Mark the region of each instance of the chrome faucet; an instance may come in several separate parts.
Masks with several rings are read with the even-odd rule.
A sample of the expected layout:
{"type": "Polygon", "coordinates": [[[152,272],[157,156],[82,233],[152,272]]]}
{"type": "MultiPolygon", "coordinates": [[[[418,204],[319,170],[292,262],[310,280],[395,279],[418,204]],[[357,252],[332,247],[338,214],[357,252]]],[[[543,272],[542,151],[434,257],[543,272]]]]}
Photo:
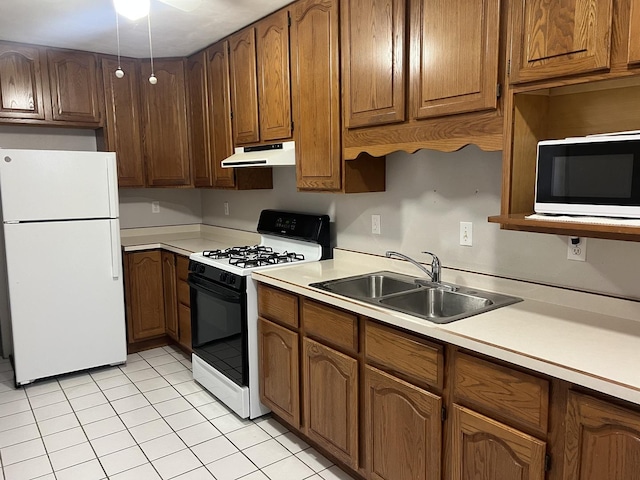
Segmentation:
{"type": "Polygon", "coordinates": [[[439,258],[434,254],[430,252],[426,251],[420,253],[428,254],[432,256],[431,271],[427,270],[426,267],[408,256],[398,252],[392,251],[388,251],[384,254],[387,258],[391,258],[392,256],[396,256],[405,260],[406,260],[414,265],[426,274],[430,278],[432,282],[437,283],[441,283],[441,264],[439,258]]]}

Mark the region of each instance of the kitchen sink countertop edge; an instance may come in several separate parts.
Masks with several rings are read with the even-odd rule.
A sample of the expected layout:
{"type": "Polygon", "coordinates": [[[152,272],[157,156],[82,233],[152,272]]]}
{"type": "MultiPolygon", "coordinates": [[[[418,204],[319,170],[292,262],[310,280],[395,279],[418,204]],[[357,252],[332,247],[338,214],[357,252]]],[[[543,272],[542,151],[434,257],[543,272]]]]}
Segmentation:
{"type": "Polygon", "coordinates": [[[524,298],[524,301],[446,324],[437,324],[409,315],[314,288],[308,284],[383,270],[388,270],[420,277],[420,272],[407,262],[335,248],[332,260],[269,269],[251,273],[254,279],[370,318],[542,373],[640,405],[640,375],[636,372],[640,361],[640,302],[461,271],[444,268],[442,281],[524,298]]]}

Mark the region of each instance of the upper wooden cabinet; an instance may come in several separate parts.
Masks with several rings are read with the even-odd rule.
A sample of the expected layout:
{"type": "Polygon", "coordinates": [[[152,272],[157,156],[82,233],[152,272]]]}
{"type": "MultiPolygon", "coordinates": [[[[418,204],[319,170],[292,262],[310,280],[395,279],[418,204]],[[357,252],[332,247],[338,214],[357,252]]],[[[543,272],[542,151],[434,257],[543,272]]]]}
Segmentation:
{"type": "Polygon", "coordinates": [[[39,47],[0,43],[0,118],[30,119],[45,120],[45,108],[42,73],[41,56],[41,51],[39,47]]]}
{"type": "Polygon", "coordinates": [[[67,121],[98,125],[101,121],[100,96],[100,85],[97,74],[97,62],[95,54],[84,52],[57,50],[47,50],[47,56],[49,75],[53,119],[57,121],[67,121]]]}
{"type": "Polygon", "coordinates": [[[498,78],[500,19],[500,0],[485,0],[470,2],[463,0],[411,0],[411,43],[410,54],[412,118],[418,119],[497,108],[498,88],[498,78]]]}
{"type": "Polygon", "coordinates": [[[406,0],[387,0],[383,1],[363,0],[341,0],[341,19],[342,41],[341,45],[344,101],[344,123],[347,128],[371,125],[386,124],[405,120],[405,86],[406,0]]]}
{"type": "Polygon", "coordinates": [[[156,85],[151,85],[147,80],[151,74],[151,66],[149,61],[144,60],[141,64],[144,146],[147,181],[148,186],[186,186],[191,184],[186,96],[185,63],[183,59],[163,59],[154,61],[155,73],[158,81],[156,85]]]}
{"type": "Polygon", "coordinates": [[[222,168],[221,161],[230,156],[233,151],[229,82],[229,44],[225,41],[214,45],[209,48],[190,57],[187,62],[187,76],[188,88],[190,144],[195,187],[250,189],[272,188],[272,172],[270,168],[246,168],[242,169],[222,168]]]}
{"type": "Polygon", "coordinates": [[[422,148],[455,151],[472,142],[485,150],[501,150],[503,126],[499,100],[499,86],[503,81],[505,63],[500,52],[504,30],[500,15],[501,0],[484,0],[475,2],[431,0],[342,0],[341,23],[342,72],[344,97],[343,120],[343,156],[348,159],[356,159],[363,151],[376,157],[400,150],[412,153],[422,148]]]}
{"type": "Polygon", "coordinates": [[[541,0],[520,0],[512,3],[512,19],[511,82],[516,83],[586,73],[609,68],[610,64],[612,28],[613,0],[566,0],[558,2],[552,2],[541,0]]]}
{"type": "Polygon", "coordinates": [[[257,66],[259,109],[260,141],[272,141],[291,138],[292,134],[290,73],[289,38],[289,18],[288,11],[282,10],[265,18],[256,24],[257,66]]]}
{"type": "Polygon", "coordinates": [[[287,10],[282,10],[263,19],[255,25],[240,31],[229,38],[234,144],[239,145],[288,139],[292,136],[288,14],[287,10]]]}
{"type": "Polygon", "coordinates": [[[99,149],[116,152],[118,179],[119,187],[145,187],[144,164],[140,120],[141,108],[139,94],[140,81],[139,62],[133,59],[121,59],[120,65],[126,74],[121,80],[115,76],[115,72],[118,67],[118,60],[104,56],[101,61],[105,106],[105,127],[98,137],[99,149]]]}
{"type": "Polygon", "coordinates": [[[230,51],[231,91],[233,118],[234,145],[240,145],[258,142],[260,137],[258,118],[258,102],[255,27],[249,27],[233,35],[229,39],[230,51]]]}
{"type": "Polygon", "coordinates": [[[628,51],[627,58],[627,64],[636,66],[640,62],[640,3],[636,1],[631,1],[629,27],[628,51]]]}
{"type": "Polygon", "coordinates": [[[34,46],[0,42],[0,120],[9,123],[35,123],[57,125],[64,125],[95,128],[102,125],[102,93],[99,79],[96,55],[89,52],[50,49],[34,46]]]}

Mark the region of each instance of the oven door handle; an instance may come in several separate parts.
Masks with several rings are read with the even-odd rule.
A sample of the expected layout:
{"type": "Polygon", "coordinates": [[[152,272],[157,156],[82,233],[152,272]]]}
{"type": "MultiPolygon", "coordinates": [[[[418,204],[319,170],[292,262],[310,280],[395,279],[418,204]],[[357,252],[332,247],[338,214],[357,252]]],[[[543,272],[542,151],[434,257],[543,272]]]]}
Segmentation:
{"type": "Polygon", "coordinates": [[[231,295],[228,294],[228,290],[213,283],[203,279],[190,277],[188,280],[188,283],[191,287],[204,293],[208,293],[228,301],[239,303],[241,299],[240,293],[238,293],[231,295]]]}

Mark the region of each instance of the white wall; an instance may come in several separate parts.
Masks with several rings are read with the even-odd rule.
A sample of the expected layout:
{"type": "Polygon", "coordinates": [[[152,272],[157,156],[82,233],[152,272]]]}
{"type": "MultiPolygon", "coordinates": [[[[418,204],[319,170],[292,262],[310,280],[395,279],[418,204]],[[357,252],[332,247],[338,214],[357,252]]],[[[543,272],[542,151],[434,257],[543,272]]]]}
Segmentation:
{"type": "Polygon", "coordinates": [[[120,206],[120,228],[128,228],[202,223],[200,190],[194,189],[167,189],[161,188],[130,189],[120,188],[119,192],[120,206]],[[152,201],[159,201],[160,213],[152,213],[152,201]]]}
{"type": "Polygon", "coordinates": [[[97,151],[95,134],[94,130],[84,129],[48,128],[43,127],[21,126],[4,126],[0,125],[0,148],[66,150],[93,151],[97,151]]]}
{"type": "Polygon", "coordinates": [[[467,147],[459,152],[445,153],[423,150],[414,154],[396,153],[387,157],[387,191],[382,193],[356,194],[347,195],[295,192],[295,169],[288,167],[274,168],[274,189],[270,191],[255,191],[245,192],[208,190],[202,192],[202,215],[204,223],[254,231],[259,213],[264,207],[329,214],[337,230],[337,243],[339,247],[383,255],[386,250],[398,250],[426,263],[430,257],[419,253],[424,250],[434,251],[446,266],[555,285],[640,299],[640,284],[637,280],[637,273],[640,269],[640,243],[587,239],[587,262],[567,261],[567,237],[543,234],[503,231],[496,225],[487,222],[487,217],[500,212],[501,154],[497,152],[484,152],[474,147],[467,147]],[[473,247],[459,246],[459,221],[473,221],[473,247]],[[382,235],[371,235],[371,214],[381,214],[382,235]],[[229,201],[230,215],[224,216],[223,204],[229,201]]]}

